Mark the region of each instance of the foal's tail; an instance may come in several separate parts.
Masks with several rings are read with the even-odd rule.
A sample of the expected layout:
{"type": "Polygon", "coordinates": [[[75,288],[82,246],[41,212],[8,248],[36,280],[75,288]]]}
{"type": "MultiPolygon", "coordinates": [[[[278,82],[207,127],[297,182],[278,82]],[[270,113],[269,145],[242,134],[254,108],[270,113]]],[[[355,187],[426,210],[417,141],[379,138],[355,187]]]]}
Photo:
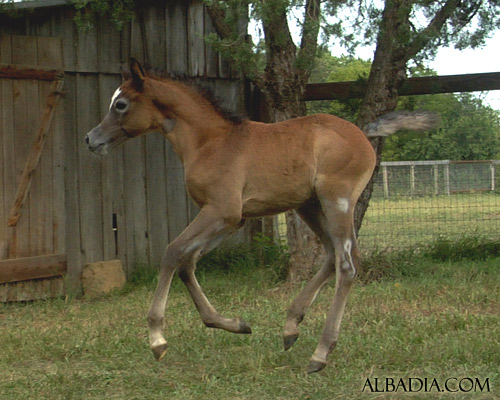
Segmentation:
{"type": "Polygon", "coordinates": [[[397,111],[383,115],[376,120],[368,124],[365,130],[364,130],[367,137],[375,137],[388,136],[400,130],[404,130],[425,131],[433,128],[438,124],[440,120],[439,116],[435,113],[424,111],[413,112],[397,111]]]}

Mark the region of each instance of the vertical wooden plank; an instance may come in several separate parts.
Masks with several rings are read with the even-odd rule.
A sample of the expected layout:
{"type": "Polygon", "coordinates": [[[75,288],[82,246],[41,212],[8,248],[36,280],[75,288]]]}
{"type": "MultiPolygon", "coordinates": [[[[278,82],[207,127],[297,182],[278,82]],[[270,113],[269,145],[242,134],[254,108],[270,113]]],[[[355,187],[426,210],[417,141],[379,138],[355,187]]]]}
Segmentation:
{"type": "Polygon", "coordinates": [[[145,60],[145,55],[144,51],[142,34],[140,25],[139,21],[134,19],[131,23],[130,32],[130,56],[135,58],[142,62],[145,60]]]}
{"type": "Polygon", "coordinates": [[[168,70],[175,74],[185,74],[188,69],[187,33],[187,2],[173,2],[168,5],[167,20],[167,36],[168,40],[167,47],[167,54],[168,70]]]}
{"type": "MultiPolygon", "coordinates": [[[[52,210],[51,199],[53,190],[52,183],[52,144],[50,132],[49,132],[38,164],[32,175],[28,198],[30,206],[30,249],[29,256],[35,256],[45,254],[50,254],[52,251],[52,230],[50,225],[49,232],[45,232],[46,222],[51,224],[52,218],[52,210]]],[[[26,133],[30,136],[30,140],[33,141],[34,135],[41,121],[39,117],[45,106],[46,98],[50,91],[50,83],[46,82],[38,82],[36,85],[37,98],[30,100],[32,111],[37,116],[36,123],[31,131],[26,133]]],[[[38,44],[37,42],[37,66],[38,64],[38,44]]]]}
{"type": "Polygon", "coordinates": [[[165,8],[164,4],[156,4],[152,3],[149,7],[145,8],[142,15],[144,24],[143,29],[143,42],[146,46],[144,52],[148,55],[145,59],[149,62],[150,66],[161,70],[165,70],[167,65],[166,60],[167,57],[165,44],[166,40],[165,13],[165,8]]]}
{"type": "Polygon", "coordinates": [[[177,155],[170,144],[169,142],[166,147],[167,149],[166,169],[167,185],[167,201],[168,223],[168,228],[170,241],[179,235],[187,225],[189,220],[187,198],[184,180],[184,172],[182,164],[177,155]]]}
{"type": "Polygon", "coordinates": [[[48,69],[52,69],[63,70],[64,66],[63,59],[63,40],[59,38],[45,37],[37,37],[37,52],[38,64],[41,68],[48,69]]]}
{"type": "MultiPolygon", "coordinates": [[[[3,159],[0,162],[0,229],[0,260],[7,258],[8,244],[7,240],[7,236],[6,215],[4,209],[4,190],[5,186],[4,177],[4,168],[3,159]]],[[[3,84],[3,80],[0,79],[0,118],[3,118],[4,114],[4,107],[3,84]]],[[[6,134],[3,129],[3,124],[0,124],[0,155],[4,155],[4,137],[6,134]]],[[[1,53],[0,56],[1,59],[1,53]]]]}
{"type": "Polygon", "coordinates": [[[165,138],[160,134],[149,134],[146,138],[146,166],[147,196],[149,224],[149,249],[150,259],[152,263],[158,265],[168,242],[167,193],[167,180],[165,168],[165,159],[164,144],[165,138]]]}
{"type": "Polygon", "coordinates": [[[85,133],[91,129],[99,123],[98,77],[94,74],[76,74],[76,90],[77,96],[76,105],[77,137],[76,148],[79,160],[78,171],[78,191],[80,202],[80,225],[81,243],[83,254],[83,263],[103,260],[104,253],[103,246],[102,195],[101,168],[102,160],[97,157],[87,150],[83,140],[85,133]]]}
{"type": "Polygon", "coordinates": [[[124,144],[124,182],[128,182],[124,187],[125,216],[127,227],[127,241],[128,267],[127,272],[130,273],[135,262],[149,262],[148,243],[148,225],[146,191],[145,170],[145,146],[144,137],[140,138],[131,140],[124,144]]]}
{"type": "Polygon", "coordinates": [[[98,56],[97,61],[98,67],[98,71],[108,73],[114,71],[119,72],[120,55],[121,49],[119,44],[120,42],[120,35],[116,28],[105,19],[100,17],[97,22],[96,28],[98,33],[97,34],[98,41],[97,42],[97,52],[98,56]]]}
{"type": "Polygon", "coordinates": [[[64,188],[66,225],[65,223],[65,246],[67,254],[69,290],[75,292],[79,291],[80,274],[83,263],[82,245],[80,232],[81,228],[80,216],[79,175],[79,165],[78,148],[81,144],[82,138],[78,131],[78,127],[76,118],[77,112],[77,80],[76,76],[67,74],[65,78],[64,120],[65,136],[63,144],[65,170],[64,171],[64,178],[65,184],[64,188]]]}
{"type": "Polygon", "coordinates": [[[80,30],[75,33],[77,33],[75,38],[77,47],[76,52],[76,65],[79,72],[97,72],[98,59],[97,43],[101,40],[97,37],[97,30],[95,29],[84,30],[80,30]]]}
{"type": "Polygon", "coordinates": [[[15,64],[28,65],[37,66],[37,58],[36,37],[30,37],[13,35],[12,38],[12,62],[15,64]]]}
{"type": "Polygon", "coordinates": [[[220,105],[227,110],[231,110],[235,112],[239,112],[244,109],[243,86],[241,81],[223,80],[217,80],[215,81],[208,82],[208,84],[214,94],[216,99],[220,101],[220,105]]]}
{"type": "MultiPolygon", "coordinates": [[[[12,115],[12,90],[11,81],[4,79],[0,79],[0,170],[0,184],[2,189],[0,192],[0,259],[8,258],[9,235],[9,231],[6,224],[8,210],[7,206],[8,202],[8,192],[10,188],[8,185],[7,170],[5,163],[5,156],[8,151],[7,146],[9,139],[7,135],[12,132],[10,115],[12,115]]],[[[0,61],[4,63],[11,63],[11,52],[10,37],[0,35],[0,61]]]]}
{"type": "MultiPolygon", "coordinates": [[[[61,249],[60,242],[61,212],[64,208],[64,179],[61,173],[62,163],[60,150],[62,137],[57,134],[63,131],[62,119],[64,114],[60,112],[65,104],[59,103],[53,120],[39,164],[39,171],[41,178],[41,189],[42,219],[43,225],[41,229],[44,242],[39,254],[56,254],[56,247],[61,249]]],[[[62,39],[37,37],[38,63],[39,67],[63,70],[62,39]]],[[[44,82],[39,82],[41,108],[45,107],[45,103],[51,84],[44,82]]]]}
{"type": "Polygon", "coordinates": [[[77,63],[77,55],[76,51],[77,47],[77,30],[76,25],[74,22],[74,11],[70,8],[60,8],[56,14],[55,13],[53,35],[57,37],[63,38],[63,54],[64,60],[63,64],[66,71],[75,71],[77,63]]]}
{"type": "MultiPolygon", "coordinates": [[[[123,189],[124,185],[123,174],[123,149],[121,146],[114,149],[106,156],[102,160],[103,210],[103,217],[104,258],[109,259],[120,258],[125,266],[127,265],[126,242],[126,226],[124,218],[124,208],[123,189]],[[113,223],[117,223],[115,231],[113,223]]],[[[119,76],[100,74],[99,79],[100,107],[100,117],[103,118],[108,111],[111,97],[114,92],[121,82],[119,76]]]]}
{"type": "Polygon", "coordinates": [[[205,21],[204,16],[204,7],[203,3],[196,1],[190,1],[188,9],[187,27],[188,43],[188,50],[189,72],[190,76],[205,76],[205,44],[203,36],[204,34],[204,25],[205,21]]]}
{"type": "MultiPolygon", "coordinates": [[[[13,237],[15,230],[6,226],[7,216],[15,197],[16,186],[15,173],[15,157],[14,134],[14,93],[12,80],[2,79],[0,82],[2,89],[2,97],[3,107],[0,116],[0,130],[2,131],[3,147],[1,155],[2,156],[3,172],[2,201],[0,205],[4,211],[4,218],[0,222],[4,229],[2,238],[0,236],[3,256],[9,256],[11,246],[16,245],[13,242],[13,237]]],[[[0,36],[0,61],[6,63],[12,63],[12,53],[11,36],[0,36]]],[[[17,249],[13,249],[14,253],[17,249]]]]}
{"type": "MultiPolygon", "coordinates": [[[[210,78],[214,78],[218,76],[219,64],[219,57],[217,52],[210,46],[205,44],[205,54],[206,76],[210,78]]],[[[215,28],[214,28],[210,17],[205,9],[204,14],[204,32],[205,36],[212,33],[215,33],[215,28]]]]}
{"type": "MultiPolygon", "coordinates": [[[[64,110],[65,97],[62,97],[55,113],[52,125],[53,132],[52,136],[53,150],[52,166],[53,174],[53,183],[54,191],[52,195],[52,206],[53,210],[52,229],[53,254],[66,254],[65,240],[66,234],[65,192],[65,162],[64,145],[67,135],[65,128],[65,122],[66,116],[64,110]]],[[[68,79],[66,76],[65,88],[68,79]]]]}
{"type": "MultiPolygon", "coordinates": [[[[39,122],[38,82],[30,80],[13,81],[14,93],[14,117],[15,143],[16,187],[22,173],[29,150],[33,140],[33,134],[39,122]]],[[[37,224],[34,224],[32,233],[30,229],[32,206],[36,208],[38,207],[32,199],[37,197],[30,194],[23,208],[23,214],[18,223],[15,229],[17,239],[15,257],[31,256],[31,250],[30,241],[37,236],[37,224]]],[[[12,36],[12,60],[14,64],[37,66],[37,48],[36,37],[12,36]]],[[[34,211],[34,218],[38,220],[39,209],[34,211]]],[[[39,182],[31,182],[35,187],[39,186],[39,182]]]]}
{"type": "MultiPolygon", "coordinates": [[[[51,136],[52,142],[52,177],[53,181],[52,185],[54,189],[52,195],[52,220],[48,225],[52,224],[52,250],[53,254],[61,254],[66,253],[65,242],[65,228],[66,224],[65,203],[64,154],[64,142],[66,137],[64,123],[65,118],[64,105],[65,97],[63,96],[60,100],[59,104],[56,110],[52,124],[51,136]]],[[[39,37],[39,52],[42,48],[43,55],[39,55],[39,63],[43,60],[45,64],[50,64],[56,69],[64,70],[64,42],[61,38],[57,42],[53,41],[57,38],[51,38],[52,44],[47,44],[48,49],[44,51],[45,45],[41,45],[39,37]]]]}
{"type": "Polygon", "coordinates": [[[128,65],[131,55],[130,50],[131,52],[131,37],[132,23],[125,24],[120,34],[120,40],[119,44],[120,50],[120,62],[123,66],[123,64],[128,65]]]}

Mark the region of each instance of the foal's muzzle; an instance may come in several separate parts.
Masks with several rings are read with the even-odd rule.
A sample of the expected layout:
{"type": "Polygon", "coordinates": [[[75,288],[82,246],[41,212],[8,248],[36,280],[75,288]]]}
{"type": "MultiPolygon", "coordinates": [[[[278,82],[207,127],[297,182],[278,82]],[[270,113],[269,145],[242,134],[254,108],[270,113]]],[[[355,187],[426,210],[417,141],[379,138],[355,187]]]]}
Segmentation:
{"type": "Polygon", "coordinates": [[[120,127],[110,130],[104,130],[100,124],[87,134],[85,138],[85,142],[89,150],[94,153],[100,155],[106,155],[109,149],[117,145],[122,143],[131,137],[125,130],[120,127]]]}

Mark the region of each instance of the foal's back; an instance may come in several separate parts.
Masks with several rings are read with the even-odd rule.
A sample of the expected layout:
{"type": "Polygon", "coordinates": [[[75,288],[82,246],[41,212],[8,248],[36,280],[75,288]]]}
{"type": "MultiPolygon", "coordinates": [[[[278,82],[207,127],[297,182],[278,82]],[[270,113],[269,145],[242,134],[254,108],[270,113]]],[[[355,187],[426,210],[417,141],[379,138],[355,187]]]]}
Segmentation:
{"type": "Polygon", "coordinates": [[[358,193],[357,187],[362,188],[372,174],[375,162],[375,155],[372,147],[363,132],[357,127],[349,122],[334,116],[323,114],[309,116],[272,124],[267,124],[248,121],[238,126],[232,134],[227,143],[229,149],[234,152],[235,162],[244,171],[243,200],[243,213],[246,217],[273,213],[299,207],[315,195],[317,184],[323,182],[329,185],[342,184],[345,180],[355,187],[351,189],[358,193]]]}

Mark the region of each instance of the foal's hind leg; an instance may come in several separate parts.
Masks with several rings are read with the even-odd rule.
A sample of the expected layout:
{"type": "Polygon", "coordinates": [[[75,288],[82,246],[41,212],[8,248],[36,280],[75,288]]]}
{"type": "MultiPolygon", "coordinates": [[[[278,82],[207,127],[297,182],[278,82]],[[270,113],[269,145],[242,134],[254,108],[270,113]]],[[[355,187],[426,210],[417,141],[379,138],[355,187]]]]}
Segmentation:
{"type": "Polygon", "coordinates": [[[288,350],[295,342],[299,335],[299,325],[302,321],[307,310],[313,302],[319,292],[334,272],[334,251],[333,242],[327,231],[327,221],[319,202],[313,202],[296,211],[320,239],[326,251],[326,256],[324,264],[311,280],[304,288],[293,302],[288,309],[283,337],[285,350],[288,350]]]}
{"type": "Polygon", "coordinates": [[[170,285],[175,271],[179,269],[181,277],[186,285],[205,324],[238,333],[250,333],[250,327],[239,318],[231,319],[222,318],[215,310],[208,301],[194,276],[195,263],[203,253],[213,248],[226,236],[238,228],[241,220],[239,216],[232,216],[226,212],[222,212],[210,207],[204,207],[195,219],[167,248],[161,262],[159,282],[152,301],[148,315],[148,322],[150,345],[157,361],[161,359],[166,353],[167,343],[163,335],[164,316],[170,285]]]}
{"type": "Polygon", "coordinates": [[[360,256],[353,225],[353,211],[355,202],[346,200],[348,198],[334,198],[333,201],[322,201],[323,208],[328,222],[328,230],[333,239],[335,250],[336,284],[334,297],[330,308],[328,312],[322,335],[318,345],[310,361],[308,369],[309,373],[316,372],[324,368],[326,364],[327,357],[336,345],[338,339],[341,322],[347,301],[348,296],[359,266],[360,256]]]}

